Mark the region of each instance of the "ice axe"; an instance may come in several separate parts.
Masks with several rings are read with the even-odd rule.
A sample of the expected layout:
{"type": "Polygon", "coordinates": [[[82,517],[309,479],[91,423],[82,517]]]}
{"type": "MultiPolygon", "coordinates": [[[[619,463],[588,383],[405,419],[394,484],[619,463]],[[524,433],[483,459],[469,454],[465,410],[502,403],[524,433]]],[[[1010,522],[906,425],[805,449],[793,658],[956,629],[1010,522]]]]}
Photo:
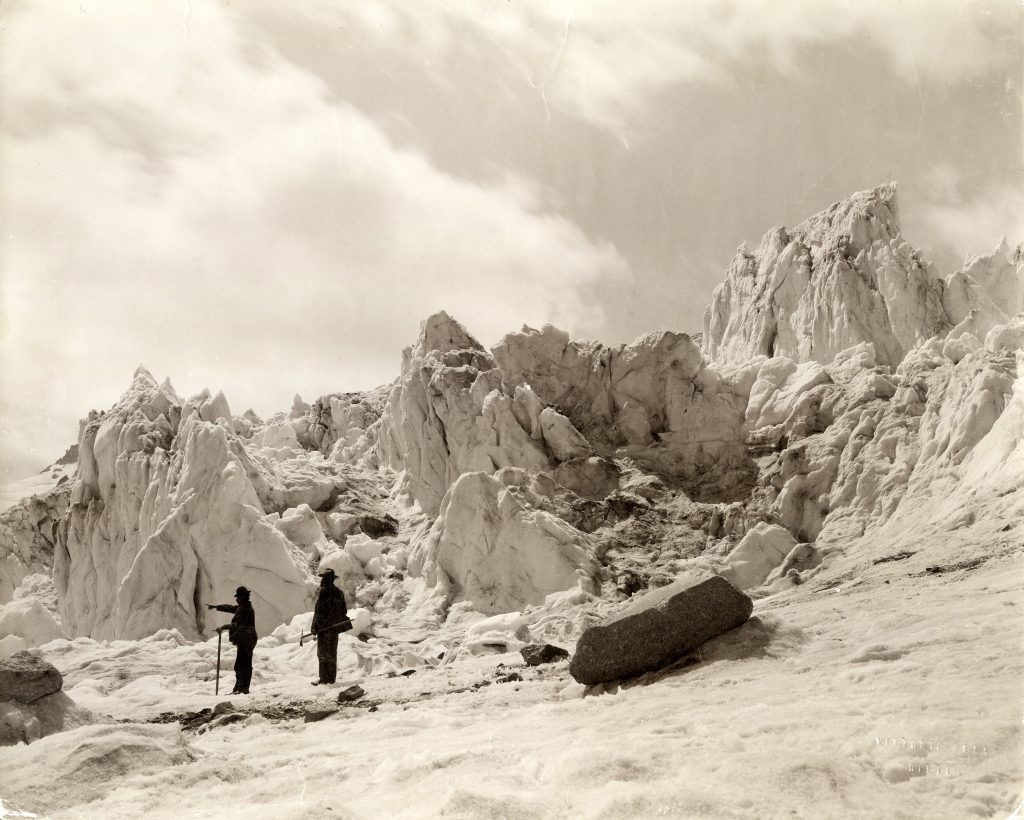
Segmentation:
{"type": "Polygon", "coordinates": [[[215,690],[215,696],[219,695],[219,679],[221,652],[222,630],[218,629],[217,631],[218,635],[217,660],[215,690]]]}
{"type": "Polygon", "coordinates": [[[334,628],[341,627],[341,631],[347,631],[352,628],[352,624],[350,618],[346,618],[337,623],[309,633],[301,634],[299,644],[301,648],[306,638],[315,637],[323,632],[334,628]]]}

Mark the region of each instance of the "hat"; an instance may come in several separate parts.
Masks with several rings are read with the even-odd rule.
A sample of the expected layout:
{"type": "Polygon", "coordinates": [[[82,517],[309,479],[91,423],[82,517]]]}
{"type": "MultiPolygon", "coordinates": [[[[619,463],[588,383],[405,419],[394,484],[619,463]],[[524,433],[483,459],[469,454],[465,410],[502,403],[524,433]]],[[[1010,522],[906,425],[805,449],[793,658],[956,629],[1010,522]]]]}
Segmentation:
{"type": "Polygon", "coordinates": [[[332,578],[336,577],[336,573],[334,569],[329,568],[317,574],[321,577],[328,577],[332,578]]]}
{"type": "Polygon", "coordinates": [[[239,586],[236,590],[235,597],[246,597],[246,598],[250,596],[250,590],[243,586],[239,586]]]}

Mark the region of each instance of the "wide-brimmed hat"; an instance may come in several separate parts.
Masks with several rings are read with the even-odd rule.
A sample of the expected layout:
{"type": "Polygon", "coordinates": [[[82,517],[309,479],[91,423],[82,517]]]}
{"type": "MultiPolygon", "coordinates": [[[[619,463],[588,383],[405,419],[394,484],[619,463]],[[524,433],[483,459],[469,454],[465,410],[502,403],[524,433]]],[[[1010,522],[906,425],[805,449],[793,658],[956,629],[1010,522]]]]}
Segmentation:
{"type": "Polygon", "coordinates": [[[336,577],[336,573],[334,569],[329,568],[317,574],[321,577],[327,577],[332,578],[336,577]]]}
{"type": "Polygon", "coordinates": [[[235,597],[244,597],[248,598],[250,595],[250,590],[243,586],[239,586],[236,590],[235,597]]]}

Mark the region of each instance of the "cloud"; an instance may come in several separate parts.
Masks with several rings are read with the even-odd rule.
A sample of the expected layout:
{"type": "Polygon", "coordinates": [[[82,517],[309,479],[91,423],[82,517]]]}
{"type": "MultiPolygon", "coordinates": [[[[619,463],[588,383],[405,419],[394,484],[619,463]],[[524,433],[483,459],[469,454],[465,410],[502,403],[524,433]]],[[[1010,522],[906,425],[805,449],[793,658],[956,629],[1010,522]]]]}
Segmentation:
{"type": "Polygon", "coordinates": [[[689,2],[624,4],[616,0],[493,3],[486,0],[454,3],[438,0],[414,3],[385,0],[360,4],[304,3],[301,11],[328,25],[347,25],[379,45],[422,56],[423,69],[444,77],[443,60],[474,42],[510,82],[523,83],[533,89],[544,105],[564,110],[616,133],[643,116],[669,86],[686,81],[729,85],[758,70],[778,70],[798,81],[804,68],[800,55],[807,47],[831,43],[844,50],[854,41],[860,49],[877,51],[902,81],[920,85],[928,80],[963,82],[1019,62],[1019,34],[1023,22],[1020,4],[1006,0],[964,3],[936,3],[932,0],[863,0],[787,0],[767,5],[759,0],[693,0],[689,2]]]}
{"type": "Polygon", "coordinates": [[[292,395],[371,387],[397,376],[401,347],[414,341],[418,322],[436,309],[448,309],[486,342],[522,324],[551,321],[571,330],[600,308],[582,302],[580,287],[598,278],[628,279],[628,267],[614,247],[595,240],[547,207],[545,191],[533,182],[504,173],[481,185],[440,171],[419,153],[393,144],[377,124],[346,104],[330,98],[319,80],[254,42],[244,42],[221,4],[80,3],[28,10],[5,5],[0,64],[0,106],[5,112],[0,144],[0,209],[9,216],[0,262],[3,320],[0,355],[3,466],[6,477],[38,468],[60,454],[77,433],[76,421],[92,406],[106,407],[119,395],[140,361],[188,393],[207,385],[224,389],[237,412],[252,404],[262,414],[286,407],[292,395]]]}
{"type": "Polygon", "coordinates": [[[1007,174],[1004,180],[992,181],[979,190],[962,198],[955,194],[925,203],[922,220],[930,227],[934,236],[941,237],[946,247],[955,249],[963,258],[983,255],[995,249],[1004,236],[1012,247],[1024,242],[1024,173],[1007,174]]]}

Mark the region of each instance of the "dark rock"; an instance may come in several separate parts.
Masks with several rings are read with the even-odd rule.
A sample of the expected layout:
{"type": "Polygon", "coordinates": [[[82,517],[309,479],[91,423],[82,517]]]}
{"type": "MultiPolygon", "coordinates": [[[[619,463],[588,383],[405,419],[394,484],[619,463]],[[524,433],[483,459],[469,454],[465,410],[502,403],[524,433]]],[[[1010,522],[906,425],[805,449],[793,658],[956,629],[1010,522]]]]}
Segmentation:
{"type": "Polygon", "coordinates": [[[321,721],[335,714],[338,709],[307,709],[304,715],[304,722],[309,723],[321,721]]]}
{"type": "Polygon", "coordinates": [[[508,674],[500,676],[495,679],[495,682],[499,683],[520,682],[524,680],[518,672],[513,672],[508,674]]]}
{"type": "Polygon", "coordinates": [[[632,517],[639,512],[643,512],[650,509],[651,505],[647,500],[635,494],[627,492],[614,492],[606,498],[607,509],[606,518],[609,523],[617,523],[632,517]]]}
{"type": "Polygon", "coordinates": [[[562,658],[566,658],[570,655],[567,650],[550,644],[538,645],[540,644],[534,644],[521,648],[520,652],[528,666],[536,666],[562,658]]]}
{"type": "Polygon", "coordinates": [[[357,700],[365,695],[365,691],[359,685],[353,685],[339,692],[337,699],[337,703],[345,703],[357,700]]]}
{"type": "Polygon", "coordinates": [[[646,582],[642,575],[632,570],[626,569],[621,572],[618,577],[616,591],[628,597],[645,588],[646,582]]]}
{"type": "Polygon", "coordinates": [[[32,703],[46,696],[61,690],[63,682],[61,674],[53,665],[26,651],[19,651],[5,659],[0,659],[0,701],[16,701],[22,703],[32,703]]]}
{"type": "Polygon", "coordinates": [[[189,730],[194,730],[208,723],[213,719],[212,710],[209,708],[204,708],[196,712],[189,712],[182,715],[179,721],[183,728],[189,730]]]}
{"type": "Polygon", "coordinates": [[[911,557],[916,554],[916,552],[903,550],[895,554],[875,559],[871,562],[876,565],[882,563],[898,561],[904,560],[911,557]]]}
{"type": "Polygon", "coordinates": [[[678,659],[710,639],[739,626],[748,620],[753,608],[752,600],[719,575],[695,580],[684,580],[650,591],[632,603],[620,613],[601,624],[588,628],[580,638],[569,668],[570,673],[577,682],[589,685],[637,675],[658,669],[678,659]]]}
{"type": "Polygon", "coordinates": [[[184,728],[190,728],[195,730],[197,734],[204,734],[217,728],[240,722],[246,720],[250,714],[243,712],[236,712],[230,709],[230,704],[226,704],[229,706],[229,710],[221,713],[215,717],[212,713],[206,716],[202,722],[187,726],[184,728]]]}
{"type": "Polygon", "coordinates": [[[229,701],[225,701],[216,704],[212,709],[211,718],[214,718],[227,713],[234,712],[233,704],[229,701]]]}
{"type": "Polygon", "coordinates": [[[384,536],[393,536],[398,534],[398,523],[396,519],[389,515],[380,516],[370,515],[358,516],[358,523],[361,531],[372,539],[377,539],[384,536]]]}
{"type": "Polygon", "coordinates": [[[77,443],[70,446],[62,457],[55,462],[55,464],[64,465],[77,463],[79,452],[79,446],[77,443]]]}

